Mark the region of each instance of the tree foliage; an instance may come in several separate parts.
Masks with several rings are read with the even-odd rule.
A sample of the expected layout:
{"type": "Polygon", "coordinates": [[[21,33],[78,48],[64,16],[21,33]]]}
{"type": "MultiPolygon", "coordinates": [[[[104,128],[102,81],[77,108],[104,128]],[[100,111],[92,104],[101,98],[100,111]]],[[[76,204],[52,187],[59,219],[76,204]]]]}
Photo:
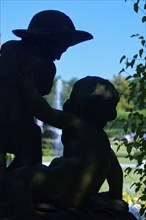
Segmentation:
{"type": "Polygon", "coordinates": [[[133,100],[128,101],[128,99],[130,91],[129,87],[129,83],[126,79],[125,81],[125,78],[120,75],[114,75],[112,80],[111,80],[115,87],[118,91],[120,95],[120,101],[117,107],[117,110],[119,110],[123,109],[124,111],[128,111],[130,106],[130,108],[133,108],[136,103],[135,104],[133,100]]]}
{"type": "MultiPolygon", "coordinates": [[[[138,198],[144,202],[140,210],[140,214],[146,216],[146,205],[145,207],[146,199],[146,162],[144,165],[143,162],[146,156],[146,116],[145,112],[139,114],[139,108],[146,109],[146,55],[145,57],[146,52],[145,50],[146,44],[145,37],[138,34],[134,34],[130,37],[136,37],[140,42],[140,48],[137,53],[133,55],[131,59],[126,57],[124,54],[120,60],[120,64],[124,62],[124,68],[118,73],[126,72],[131,70],[132,74],[129,74],[125,80],[129,83],[128,88],[129,86],[128,103],[132,100],[139,104],[136,106],[130,106],[128,116],[128,120],[125,120],[125,123],[123,127],[125,134],[129,131],[134,134],[134,138],[132,142],[129,143],[125,137],[122,141],[122,144],[126,146],[127,152],[127,156],[130,160],[135,159],[137,160],[137,166],[134,172],[140,175],[139,181],[132,184],[135,185],[135,192],[139,192],[140,189],[142,189],[142,195],[138,198]],[[135,149],[137,153],[135,155],[131,149],[135,149]]],[[[133,8],[136,13],[142,12],[142,23],[146,23],[145,9],[146,11],[146,5],[143,1],[137,0],[135,3],[133,0],[133,8]]],[[[132,169],[128,168],[126,170],[126,174],[132,173],[132,169]]]]}

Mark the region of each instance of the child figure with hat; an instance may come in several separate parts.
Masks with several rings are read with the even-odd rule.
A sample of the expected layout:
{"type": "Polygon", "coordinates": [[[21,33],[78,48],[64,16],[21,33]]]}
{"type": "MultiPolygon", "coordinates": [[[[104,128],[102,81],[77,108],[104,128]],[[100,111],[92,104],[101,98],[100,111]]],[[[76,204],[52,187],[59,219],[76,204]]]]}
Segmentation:
{"type": "Polygon", "coordinates": [[[49,94],[52,87],[56,71],[55,65],[53,61],[60,59],[62,54],[70,47],[82,42],[93,38],[91,34],[84,31],[76,30],[72,21],[67,15],[59,11],[53,10],[46,10],[38,13],[33,17],[27,29],[21,30],[13,30],[13,33],[22,39],[18,41],[8,41],[2,45],[0,53],[0,98],[0,176],[0,184],[2,189],[3,182],[6,166],[6,153],[13,153],[15,157],[11,164],[7,168],[8,171],[21,166],[39,164],[42,162],[41,140],[41,129],[35,124],[33,115],[30,111],[24,99],[23,95],[13,83],[13,79],[16,72],[22,71],[26,74],[31,71],[34,79],[36,88],[41,95],[42,96],[49,94]]]}

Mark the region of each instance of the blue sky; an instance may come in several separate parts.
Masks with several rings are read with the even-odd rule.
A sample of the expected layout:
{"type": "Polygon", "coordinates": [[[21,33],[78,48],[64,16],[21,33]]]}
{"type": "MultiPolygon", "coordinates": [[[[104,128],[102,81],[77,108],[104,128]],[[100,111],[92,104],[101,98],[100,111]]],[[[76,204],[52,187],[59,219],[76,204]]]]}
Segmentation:
{"type": "Polygon", "coordinates": [[[133,56],[140,48],[140,44],[136,38],[130,38],[131,35],[138,33],[144,36],[145,32],[145,28],[141,21],[142,16],[141,12],[137,14],[133,10],[133,4],[132,0],[128,0],[125,4],[125,0],[92,0],[88,1],[80,0],[82,1],[68,0],[62,1],[53,0],[55,1],[41,0],[24,0],[26,1],[19,0],[15,1],[11,0],[1,0],[1,15],[0,22],[1,42],[2,44],[8,40],[19,39],[12,34],[12,29],[26,29],[33,15],[40,11],[50,9],[60,10],[68,15],[72,20],[76,28],[76,29],[88,31],[94,36],[94,39],[69,48],[66,53],[63,54],[61,60],[55,62],[57,69],[57,76],[61,76],[62,80],[69,80],[74,77],[81,78],[90,75],[94,75],[110,79],[120,71],[122,67],[119,63],[120,58],[125,54],[129,57],[133,56]]]}

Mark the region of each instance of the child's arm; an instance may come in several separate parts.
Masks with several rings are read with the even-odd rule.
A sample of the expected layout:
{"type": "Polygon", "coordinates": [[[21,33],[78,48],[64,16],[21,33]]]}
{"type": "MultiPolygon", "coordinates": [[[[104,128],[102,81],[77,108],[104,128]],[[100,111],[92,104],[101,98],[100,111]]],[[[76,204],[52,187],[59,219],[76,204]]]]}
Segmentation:
{"type": "Polygon", "coordinates": [[[113,150],[111,148],[111,166],[107,179],[109,186],[109,192],[110,196],[111,196],[115,198],[122,199],[123,180],[123,172],[118,160],[113,150]]]}
{"type": "Polygon", "coordinates": [[[18,74],[16,74],[15,81],[14,83],[22,89],[27,103],[33,115],[40,120],[52,126],[62,129],[70,124],[71,121],[75,118],[76,118],[75,115],[58,110],[51,107],[42,97],[35,87],[33,82],[32,75],[32,74],[29,76],[24,73],[23,72],[21,76],[18,72],[18,74]]]}

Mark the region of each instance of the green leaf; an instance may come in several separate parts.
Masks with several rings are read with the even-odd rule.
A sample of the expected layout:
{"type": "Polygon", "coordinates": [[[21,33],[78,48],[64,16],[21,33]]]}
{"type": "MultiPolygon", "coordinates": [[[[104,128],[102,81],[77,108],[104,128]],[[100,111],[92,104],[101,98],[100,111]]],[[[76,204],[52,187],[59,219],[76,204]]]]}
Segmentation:
{"type": "Polygon", "coordinates": [[[135,181],[130,187],[131,188],[136,185],[135,181]]]}
{"type": "Polygon", "coordinates": [[[128,80],[133,77],[130,75],[129,76],[124,79],[126,80],[128,80]]]}
{"type": "Polygon", "coordinates": [[[127,133],[128,128],[128,124],[126,124],[123,128],[125,133],[127,133]]]}
{"type": "Polygon", "coordinates": [[[139,116],[139,112],[134,112],[133,115],[136,116],[134,117],[139,116]]]}
{"type": "Polygon", "coordinates": [[[137,14],[139,8],[138,5],[138,3],[135,3],[134,6],[134,10],[137,14]]]}
{"type": "MultiPolygon", "coordinates": [[[[140,137],[142,132],[141,130],[141,127],[139,127],[136,129],[136,132],[140,137]]],[[[143,135],[142,134],[142,136],[143,136],[143,135]]]]}
{"type": "Polygon", "coordinates": [[[128,118],[130,119],[133,115],[133,113],[129,113],[128,118]]]}
{"type": "Polygon", "coordinates": [[[120,74],[126,70],[123,68],[122,69],[119,73],[120,74]]]}
{"type": "Polygon", "coordinates": [[[130,36],[132,37],[130,38],[135,37],[139,36],[139,34],[134,34],[130,36]]]}
{"type": "Polygon", "coordinates": [[[132,133],[135,133],[136,128],[136,124],[134,123],[131,125],[131,129],[132,133]]]}
{"type": "Polygon", "coordinates": [[[116,151],[118,152],[121,146],[120,145],[118,146],[116,151]]]}
{"type": "Polygon", "coordinates": [[[120,139],[116,137],[116,139],[115,137],[113,141],[120,141],[120,139]]]}
{"type": "Polygon", "coordinates": [[[142,57],[143,51],[143,49],[140,49],[139,52],[139,56],[142,57]]]}
{"type": "Polygon", "coordinates": [[[133,146],[129,145],[128,144],[127,149],[128,154],[130,154],[132,149],[132,147],[133,146]]]}
{"type": "Polygon", "coordinates": [[[132,57],[135,59],[138,57],[138,54],[137,54],[132,57]]]}
{"type": "Polygon", "coordinates": [[[131,67],[131,62],[128,61],[128,59],[126,59],[126,70],[130,65],[131,67]]]}
{"type": "Polygon", "coordinates": [[[137,83],[132,82],[129,84],[129,88],[133,90],[134,90],[137,85],[137,83]]]}
{"type": "Polygon", "coordinates": [[[127,167],[125,170],[125,171],[128,175],[132,170],[132,168],[131,167],[127,167]]]}
{"type": "Polygon", "coordinates": [[[145,40],[142,40],[141,43],[144,47],[145,45],[145,40]]]}
{"type": "Polygon", "coordinates": [[[146,22],[146,16],[144,16],[143,15],[142,20],[143,23],[146,22]]]}
{"type": "Polygon", "coordinates": [[[122,63],[122,62],[126,57],[124,54],[120,60],[120,63],[122,63]]]}
{"type": "Polygon", "coordinates": [[[129,108],[129,110],[132,114],[133,112],[133,108],[129,108]]]}
{"type": "Polygon", "coordinates": [[[145,208],[142,207],[139,212],[141,216],[144,215],[145,212],[145,208]]]}
{"type": "Polygon", "coordinates": [[[131,62],[131,67],[132,69],[135,63],[135,59],[134,58],[131,62]]]}
{"type": "Polygon", "coordinates": [[[139,39],[144,39],[144,37],[142,36],[140,36],[139,39]]]}
{"type": "Polygon", "coordinates": [[[143,120],[144,116],[143,114],[139,114],[140,121],[141,120],[143,120]]]}
{"type": "Polygon", "coordinates": [[[135,190],[135,192],[138,192],[141,186],[141,183],[140,182],[136,184],[137,186],[135,190]]]}

